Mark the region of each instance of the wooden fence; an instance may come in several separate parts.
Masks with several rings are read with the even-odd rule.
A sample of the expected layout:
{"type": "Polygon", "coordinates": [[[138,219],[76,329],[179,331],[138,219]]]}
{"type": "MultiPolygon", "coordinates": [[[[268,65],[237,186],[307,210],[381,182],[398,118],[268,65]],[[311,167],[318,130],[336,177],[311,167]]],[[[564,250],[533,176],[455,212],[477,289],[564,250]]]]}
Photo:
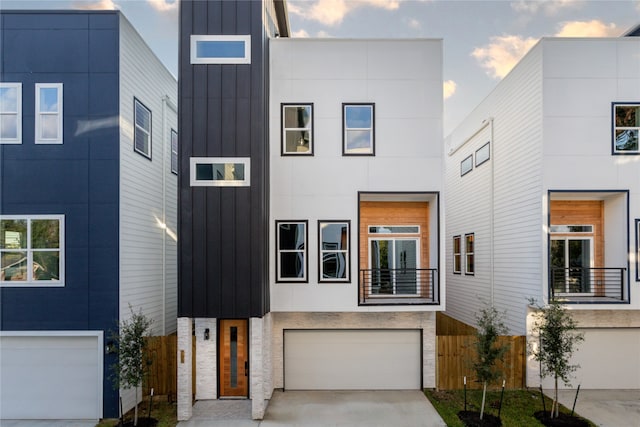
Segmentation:
{"type": "MultiPolygon", "coordinates": [[[[170,398],[177,396],[177,335],[173,334],[174,335],[149,337],[147,339],[147,353],[146,358],[151,361],[149,373],[144,385],[144,393],[147,395],[152,387],[155,395],[166,395],[170,398]]],[[[194,395],[195,393],[195,378],[196,372],[195,365],[195,336],[192,342],[192,376],[193,380],[192,385],[194,395]]]]}

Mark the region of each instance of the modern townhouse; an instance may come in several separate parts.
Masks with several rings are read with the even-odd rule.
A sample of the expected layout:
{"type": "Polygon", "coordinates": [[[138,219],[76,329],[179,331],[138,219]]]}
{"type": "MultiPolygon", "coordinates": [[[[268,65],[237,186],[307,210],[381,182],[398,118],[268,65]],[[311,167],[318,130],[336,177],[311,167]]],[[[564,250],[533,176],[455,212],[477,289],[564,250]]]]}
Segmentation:
{"type": "MultiPolygon", "coordinates": [[[[119,416],[119,392],[112,387],[110,366],[116,362],[111,334],[117,331],[118,323],[130,317],[130,308],[141,311],[153,321],[152,334],[161,335],[176,332],[177,288],[177,110],[177,84],[175,78],[167,71],[124,16],[116,11],[5,11],[0,11],[0,405],[1,419],[95,419],[119,416]]],[[[121,393],[125,412],[135,404],[132,390],[121,393]]]]}
{"type": "MultiPolygon", "coordinates": [[[[514,335],[527,335],[531,342],[531,297],[540,305],[554,299],[566,305],[586,337],[573,359],[582,366],[576,373],[573,386],[596,389],[618,388],[637,389],[640,385],[640,275],[638,271],[640,231],[640,150],[638,139],[640,128],[640,37],[606,38],[542,38],[446,140],[447,270],[447,314],[473,326],[475,314],[485,303],[507,312],[506,322],[514,335]]],[[[527,371],[527,384],[533,386],[540,383],[538,364],[530,359],[527,371]]]]}
{"type": "Polygon", "coordinates": [[[398,40],[290,39],[285,2],[201,1],[180,2],[180,209],[178,347],[178,419],[191,418],[193,401],[237,397],[251,398],[253,418],[262,418],[273,389],[418,389],[435,386],[435,315],[444,305],[442,190],[444,170],[442,136],[442,41],[422,39],[398,40]],[[191,334],[195,335],[195,368],[191,363],[191,334]],[[195,397],[192,391],[195,370],[195,397]]]}

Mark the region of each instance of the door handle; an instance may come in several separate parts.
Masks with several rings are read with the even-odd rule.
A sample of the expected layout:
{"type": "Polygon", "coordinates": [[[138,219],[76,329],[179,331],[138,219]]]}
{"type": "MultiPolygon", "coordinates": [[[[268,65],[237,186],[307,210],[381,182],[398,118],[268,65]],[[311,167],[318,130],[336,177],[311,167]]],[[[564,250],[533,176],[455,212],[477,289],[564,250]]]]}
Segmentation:
{"type": "Polygon", "coordinates": [[[248,361],[245,361],[244,365],[245,369],[245,376],[248,377],[248,372],[249,366],[248,361]]]}

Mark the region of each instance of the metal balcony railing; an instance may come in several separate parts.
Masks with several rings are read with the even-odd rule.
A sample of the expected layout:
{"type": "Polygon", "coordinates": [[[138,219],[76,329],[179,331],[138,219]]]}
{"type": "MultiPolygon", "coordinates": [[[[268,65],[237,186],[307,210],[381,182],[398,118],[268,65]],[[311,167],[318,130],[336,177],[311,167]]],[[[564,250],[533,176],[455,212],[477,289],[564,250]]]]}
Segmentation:
{"type": "Polygon", "coordinates": [[[359,292],[360,304],[401,304],[405,305],[414,304],[435,304],[439,303],[437,283],[437,269],[360,269],[359,292]]]}
{"type": "Polygon", "coordinates": [[[563,299],[569,301],[605,302],[614,301],[625,301],[624,284],[625,268],[593,268],[572,267],[568,268],[551,268],[551,295],[553,299],[563,299]]]}

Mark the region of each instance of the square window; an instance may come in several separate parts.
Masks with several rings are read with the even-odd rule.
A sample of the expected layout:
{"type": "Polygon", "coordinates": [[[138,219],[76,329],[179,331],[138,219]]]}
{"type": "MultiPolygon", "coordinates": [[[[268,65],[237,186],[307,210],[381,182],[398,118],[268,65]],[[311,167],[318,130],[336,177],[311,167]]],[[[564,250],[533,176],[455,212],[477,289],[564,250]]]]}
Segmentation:
{"type": "Polygon", "coordinates": [[[35,106],[35,144],[63,144],[63,85],[60,83],[36,83],[35,88],[36,99],[35,106]]]}
{"type": "Polygon", "coordinates": [[[33,216],[0,216],[0,286],[64,286],[64,216],[54,216],[37,215],[33,216]]]}
{"type": "Polygon", "coordinates": [[[139,100],[134,98],[134,122],[135,126],[134,139],[134,151],[137,152],[151,160],[152,148],[151,130],[152,118],[151,111],[143,104],[139,100]]]}
{"type": "Polygon", "coordinates": [[[612,154],[640,154],[639,138],[640,130],[640,103],[626,103],[624,104],[612,103],[613,115],[613,131],[612,140],[613,138],[612,154]]]}
{"type": "Polygon", "coordinates": [[[250,186],[250,158],[211,158],[195,157],[190,159],[190,186],[233,186],[237,187],[244,186],[250,186]]]}
{"type": "Polygon", "coordinates": [[[350,254],[349,250],[350,232],[350,221],[318,221],[319,250],[319,282],[350,282],[350,254]]]}
{"type": "Polygon", "coordinates": [[[474,254],[474,247],[475,243],[474,238],[474,234],[473,233],[469,234],[465,234],[465,259],[466,263],[465,268],[465,275],[472,275],[475,273],[474,254]]]}
{"type": "Polygon", "coordinates": [[[190,60],[191,64],[251,64],[251,35],[191,35],[190,42],[190,60]]]}
{"type": "Polygon", "coordinates": [[[461,236],[453,236],[453,274],[461,274],[461,236]]]}
{"type": "Polygon", "coordinates": [[[171,172],[177,175],[178,173],[178,136],[177,132],[173,129],[171,129],[171,172]]]}
{"type": "Polygon", "coordinates": [[[0,144],[22,144],[22,83],[8,83],[0,82],[0,144]]]}
{"type": "Polygon", "coordinates": [[[313,155],[313,104],[309,103],[301,104],[281,104],[282,126],[282,132],[281,155],[313,155]]]}
{"type": "Polygon", "coordinates": [[[308,269],[307,260],[307,220],[303,221],[276,221],[276,282],[300,282],[304,283],[308,282],[307,273],[308,269]]]}
{"type": "Polygon", "coordinates": [[[374,103],[368,103],[366,104],[343,104],[343,155],[375,155],[375,134],[374,130],[375,124],[374,103]]]}

